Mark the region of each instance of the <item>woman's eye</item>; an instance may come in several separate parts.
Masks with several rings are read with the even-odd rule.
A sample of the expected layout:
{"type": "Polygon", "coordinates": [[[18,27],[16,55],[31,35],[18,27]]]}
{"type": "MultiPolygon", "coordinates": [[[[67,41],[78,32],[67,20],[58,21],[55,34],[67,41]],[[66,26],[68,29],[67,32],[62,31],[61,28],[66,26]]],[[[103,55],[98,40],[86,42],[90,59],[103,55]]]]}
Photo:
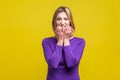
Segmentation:
{"type": "Polygon", "coordinates": [[[61,18],[57,18],[56,20],[61,20],[61,18]]]}
{"type": "Polygon", "coordinates": [[[68,18],[64,18],[64,20],[68,20],[68,18]]]}

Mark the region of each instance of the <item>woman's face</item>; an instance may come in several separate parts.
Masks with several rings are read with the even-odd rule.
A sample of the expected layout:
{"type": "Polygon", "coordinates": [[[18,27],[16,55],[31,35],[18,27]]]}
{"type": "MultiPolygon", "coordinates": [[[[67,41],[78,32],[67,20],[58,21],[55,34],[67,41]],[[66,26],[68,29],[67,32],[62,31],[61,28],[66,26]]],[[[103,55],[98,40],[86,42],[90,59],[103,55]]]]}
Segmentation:
{"type": "Polygon", "coordinates": [[[70,25],[70,21],[69,21],[68,17],[65,12],[62,12],[58,13],[58,14],[55,21],[56,27],[58,27],[58,26],[62,28],[67,26],[70,25]]]}

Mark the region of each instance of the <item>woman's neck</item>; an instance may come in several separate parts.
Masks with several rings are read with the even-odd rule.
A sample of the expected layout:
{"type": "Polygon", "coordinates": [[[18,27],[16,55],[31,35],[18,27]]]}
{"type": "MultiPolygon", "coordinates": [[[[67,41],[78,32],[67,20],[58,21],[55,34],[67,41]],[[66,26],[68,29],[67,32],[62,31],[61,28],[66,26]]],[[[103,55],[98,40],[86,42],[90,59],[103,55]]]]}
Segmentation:
{"type": "MultiPolygon", "coordinates": [[[[71,39],[75,37],[72,35],[68,38],[71,39]]],[[[58,38],[56,36],[53,37],[58,38]]]]}

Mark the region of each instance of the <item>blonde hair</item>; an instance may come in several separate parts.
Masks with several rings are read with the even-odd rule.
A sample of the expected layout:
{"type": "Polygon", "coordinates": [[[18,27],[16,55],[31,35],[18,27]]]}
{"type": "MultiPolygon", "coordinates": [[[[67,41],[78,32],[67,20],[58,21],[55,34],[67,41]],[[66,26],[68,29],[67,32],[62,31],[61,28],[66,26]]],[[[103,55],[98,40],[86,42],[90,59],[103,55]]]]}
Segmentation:
{"type": "Polygon", "coordinates": [[[68,18],[70,22],[70,26],[75,30],[74,22],[73,19],[72,14],[69,8],[64,6],[61,6],[57,8],[53,16],[52,25],[54,31],[56,27],[55,21],[57,16],[60,12],[65,12],[68,17],[68,18]]]}

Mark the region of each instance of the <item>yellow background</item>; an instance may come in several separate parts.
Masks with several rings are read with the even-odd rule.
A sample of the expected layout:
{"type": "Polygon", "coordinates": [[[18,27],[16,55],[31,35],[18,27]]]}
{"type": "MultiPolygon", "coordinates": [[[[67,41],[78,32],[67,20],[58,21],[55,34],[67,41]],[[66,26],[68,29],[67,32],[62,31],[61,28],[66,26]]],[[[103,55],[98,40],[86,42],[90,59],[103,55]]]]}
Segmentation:
{"type": "Polygon", "coordinates": [[[0,80],[45,80],[47,73],[47,66],[46,62],[44,58],[41,42],[43,38],[51,36],[53,36],[52,26],[51,21],[52,23],[52,17],[55,10],[57,8],[62,5],[67,6],[71,9],[76,28],[75,34],[73,35],[84,38],[86,40],[86,44],[83,56],[81,60],[79,68],[79,72],[81,79],[82,80],[120,80],[120,32],[119,34],[120,28],[120,0],[1,0],[0,3],[0,80]]]}

